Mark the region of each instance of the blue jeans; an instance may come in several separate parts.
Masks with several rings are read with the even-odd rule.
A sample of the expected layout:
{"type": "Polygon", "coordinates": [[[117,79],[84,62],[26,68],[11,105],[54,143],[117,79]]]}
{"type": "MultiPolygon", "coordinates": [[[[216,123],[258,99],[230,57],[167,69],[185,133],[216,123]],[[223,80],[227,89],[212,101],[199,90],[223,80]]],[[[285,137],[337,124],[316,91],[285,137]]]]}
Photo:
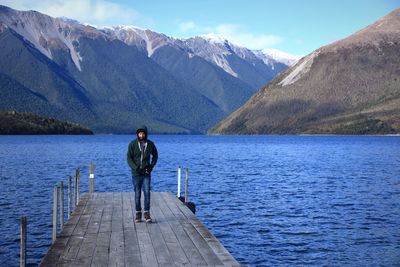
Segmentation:
{"type": "Polygon", "coordinates": [[[135,201],[136,211],[141,211],[141,196],[142,188],[143,186],[144,196],[144,211],[150,211],[150,192],[151,176],[149,173],[148,175],[140,176],[132,176],[132,182],[134,186],[135,192],[135,201]]]}

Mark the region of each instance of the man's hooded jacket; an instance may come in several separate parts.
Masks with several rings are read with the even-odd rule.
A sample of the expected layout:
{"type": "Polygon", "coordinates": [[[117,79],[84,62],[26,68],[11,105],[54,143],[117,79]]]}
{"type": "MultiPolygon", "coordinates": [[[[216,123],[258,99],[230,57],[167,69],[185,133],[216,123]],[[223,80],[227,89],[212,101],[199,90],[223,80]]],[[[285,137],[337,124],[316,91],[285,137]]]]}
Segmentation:
{"type": "Polygon", "coordinates": [[[148,133],[146,125],[141,127],[136,130],[137,138],[131,142],[128,147],[127,158],[128,163],[132,170],[132,175],[136,176],[143,175],[143,170],[147,169],[152,170],[156,164],[158,159],[158,152],[153,142],[147,139],[148,133]],[[141,131],[145,133],[145,137],[141,146],[138,135],[141,131]],[[152,155],[151,162],[150,159],[150,155],[152,155]]]}

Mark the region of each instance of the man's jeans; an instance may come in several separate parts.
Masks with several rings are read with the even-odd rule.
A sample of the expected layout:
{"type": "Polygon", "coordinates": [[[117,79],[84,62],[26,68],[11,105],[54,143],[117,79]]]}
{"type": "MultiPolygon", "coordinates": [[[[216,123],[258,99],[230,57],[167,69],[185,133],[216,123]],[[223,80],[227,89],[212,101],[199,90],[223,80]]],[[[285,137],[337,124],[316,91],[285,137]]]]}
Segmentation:
{"type": "Polygon", "coordinates": [[[141,211],[141,194],[142,188],[143,186],[144,196],[144,211],[150,211],[150,190],[151,176],[149,173],[148,175],[140,176],[132,176],[132,182],[134,186],[135,192],[135,201],[136,211],[141,211]]]}

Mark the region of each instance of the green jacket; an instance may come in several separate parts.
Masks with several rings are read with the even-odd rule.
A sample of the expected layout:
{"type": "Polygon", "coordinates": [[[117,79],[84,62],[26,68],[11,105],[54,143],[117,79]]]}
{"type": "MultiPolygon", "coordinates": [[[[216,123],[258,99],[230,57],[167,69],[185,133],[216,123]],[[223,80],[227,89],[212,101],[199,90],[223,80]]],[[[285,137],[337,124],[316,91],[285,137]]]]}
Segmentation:
{"type": "Polygon", "coordinates": [[[140,174],[139,172],[140,168],[144,169],[146,167],[150,165],[153,169],[156,164],[158,159],[158,152],[155,145],[152,141],[148,140],[147,141],[147,145],[145,149],[144,157],[141,160],[141,152],[139,143],[138,139],[136,139],[131,142],[130,143],[128,147],[127,157],[128,165],[131,167],[132,171],[132,175],[137,176],[141,175],[140,174]],[[151,162],[150,159],[150,155],[152,155],[151,162]]]}

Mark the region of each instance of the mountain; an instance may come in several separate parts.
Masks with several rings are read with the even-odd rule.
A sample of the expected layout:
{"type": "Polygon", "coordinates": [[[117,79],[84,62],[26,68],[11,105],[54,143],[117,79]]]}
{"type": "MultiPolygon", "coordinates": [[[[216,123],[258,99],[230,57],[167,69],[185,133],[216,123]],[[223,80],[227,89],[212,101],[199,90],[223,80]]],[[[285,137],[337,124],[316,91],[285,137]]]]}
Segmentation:
{"type": "Polygon", "coordinates": [[[233,44],[221,37],[213,36],[198,36],[182,40],[169,37],[163,34],[130,26],[119,26],[102,29],[104,33],[129,45],[133,45],[142,51],[177,78],[189,85],[201,94],[205,96],[218,105],[226,115],[240,106],[263,85],[288,66],[267,55],[263,56],[269,59],[268,65],[251,50],[233,44]]]}
{"type": "Polygon", "coordinates": [[[253,133],[257,134],[270,133],[284,134],[289,133],[358,134],[387,134],[400,133],[400,9],[397,9],[371,25],[346,38],[320,48],[314,51],[278,75],[242,106],[210,130],[211,133],[253,133]]]}
{"type": "Polygon", "coordinates": [[[111,38],[95,28],[78,24],[73,24],[32,11],[28,12],[15,11],[6,7],[0,7],[1,30],[0,37],[1,49],[0,53],[1,109],[33,112],[42,115],[77,122],[89,127],[98,132],[130,132],[137,124],[146,123],[153,132],[202,132],[214,122],[216,118],[221,118],[224,114],[213,102],[178,80],[166,70],[142,53],[134,46],[130,46],[118,40],[111,38]]]}
{"type": "Polygon", "coordinates": [[[204,36],[198,36],[184,40],[187,45],[193,52],[193,54],[201,57],[224,70],[232,76],[241,80],[255,89],[254,92],[270,80],[278,73],[288,66],[271,58],[269,63],[265,64],[263,60],[256,56],[253,51],[243,47],[238,46],[221,37],[211,34],[204,36]]]}
{"type": "Polygon", "coordinates": [[[268,65],[248,49],[233,45],[226,40],[220,42],[202,37],[196,37],[183,40],[172,38],[160,33],[128,26],[120,26],[100,29],[66,18],[53,18],[35,11],[19,11],[0,5],[0,44],[2,48],[0,52],[0,110],[12,110],[32,112],[41,115],[77,122],[90,128],[97,132],[131,132],[135,125],[146,123],[153,132],[166,133],[202,133],[222,118],[240,106],[262,85],[287,66],[274,60],[268,65]]]}
{"type": "Polygon", "coordinates": [[[21,113],[13,111],[8,112],[0,112],[0,134],[13,135],[20,134],[24,135],[43,134],[81,134],[90,135],[94,133],[91,130],[83,127],[77,124],[62,121],[51,118],[40,117],[34,114],[30,113],[21,113]]]}
{"type": "MultiPolygon", "coordinates": [[[[304,56],[295,56],[279,50],[270,48],[271,49],[255,50],[253,51],[256,56],[263,60],[266,65],[270,65],[271,63],[271,59],[273,60],[272,65],[274,61],[283,64],[287,66],[290,66],[294,64],[302,58],[304,56]]],[[[272,67],[274,68],[273,64],[272,67]]]]}

